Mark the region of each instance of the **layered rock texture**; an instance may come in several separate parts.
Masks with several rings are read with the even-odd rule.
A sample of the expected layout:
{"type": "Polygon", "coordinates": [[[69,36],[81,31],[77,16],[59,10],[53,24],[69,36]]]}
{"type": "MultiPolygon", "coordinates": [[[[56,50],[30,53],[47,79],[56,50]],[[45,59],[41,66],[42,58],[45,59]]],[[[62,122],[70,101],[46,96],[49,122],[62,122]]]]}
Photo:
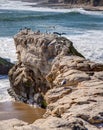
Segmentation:
{"type": "Polygon", "coordinates": [[[4,59],[0,57],[0,75],[7,75],[9,71],[13,66],[13,64],[4,59]]]}
{"type": "Polygon", "coordinates": [[[81,4],[88,5],[99,6],[103,6],[103,1],[101,0],[48,0],[49,3],[61,3],[74,4],[81,4]]]}
{"type": "MultiPolygon", "coordinates": [[[[11,91],[15,92],[14,96],[16,100],[20,100],[26,103],[37,104],[42,107],[47,105],[46,112],[44,115],[44,119],[40,119],[30,125],[23,123],[22,125],[10,125],[10,130],[24,130],[28,129],[33,130],[53,130],[51,129],[58,130],[98,130],[103,129],[103,64],[95,63],[85,59],[73,46],[72,42],[64,37],[53,34],[44,34],[39,32],[33,32],[30,30],[25,29],[18,33],[14,38],[16,49],[17,51],[18,63],[10,70],[9,75],[11,87],[11,91]]],[[[0,125],[0,130],[4,130],[2,125],[6,122],[4,120],[0,125]]],[[[18,119],[16,123],[18,124],[18,119]]]]}

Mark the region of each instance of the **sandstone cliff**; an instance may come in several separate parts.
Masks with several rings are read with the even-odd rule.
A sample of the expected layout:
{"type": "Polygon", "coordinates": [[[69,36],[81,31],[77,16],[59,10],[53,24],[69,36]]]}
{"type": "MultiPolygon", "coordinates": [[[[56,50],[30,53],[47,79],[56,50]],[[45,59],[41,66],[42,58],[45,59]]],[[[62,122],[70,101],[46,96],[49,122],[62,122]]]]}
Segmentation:
{"type": "Polygon", "coordinates": [[[99,130],[103,128],[103,64],[94,63],[86,59],[73,47],[73,43],[69,40],[63,37],[59,37],[58,35],[52,34],[43,34],[39,32],[34,32],[25,29],[18,33],[14,38],[16,48],[18,57],[18,63],[10,70],[9,74],[11,86],[11,90],[15,93],[14,95],[15,99],[20,100],[27,103],[36,104],[36,102],[39,106],[43,107],[47,104],[46,112],[43,119],[38,120],[32,124],[28,125],[24,123],[17,120],[10,121],[11,125],[8,124],[4,127],[4,123],[9,121],[5,121],[0,123],[0,130],[4,130],[7,126],[14,130],[27,130],[25,129],[32,130],[53,130],[51,129],[58,130],[99,130]]]}

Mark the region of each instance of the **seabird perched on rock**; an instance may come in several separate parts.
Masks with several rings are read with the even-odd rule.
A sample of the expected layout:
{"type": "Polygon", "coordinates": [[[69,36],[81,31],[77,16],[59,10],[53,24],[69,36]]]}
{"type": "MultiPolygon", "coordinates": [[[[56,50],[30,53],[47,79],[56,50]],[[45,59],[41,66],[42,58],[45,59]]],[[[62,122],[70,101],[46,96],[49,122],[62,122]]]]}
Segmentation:
{"type": "Polygon", "coordinates": [[[61,86],[66,84],[66,79],[64,79],[63,81],[62,79],[61,86]]]}
{"type": "Polygon", "coordinates": [[[22,31],[22,29],[21,27],[19,31],[22,31]]]}
{"type": "Polygon", "coordinates": [[[27,27],[24,27],[24,29],[27,29],[27,27]]]}
{"type": "Polygon", "coordinates": [[[67,34],[65,33],[63,33],[53,32],[53,34],[56,34],[60,36],[63,35],[67,34]]]}

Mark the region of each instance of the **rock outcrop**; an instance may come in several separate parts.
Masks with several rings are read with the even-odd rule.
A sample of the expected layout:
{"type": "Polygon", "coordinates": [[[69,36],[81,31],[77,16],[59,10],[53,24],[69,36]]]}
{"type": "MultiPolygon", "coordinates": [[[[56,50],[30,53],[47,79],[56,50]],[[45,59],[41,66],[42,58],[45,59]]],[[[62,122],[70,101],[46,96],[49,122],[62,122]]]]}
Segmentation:
{"type": "Polygon", "coordinates": [[[44,115],[44,119],[40,119],[30,125],[22,126],[22,128],[15,128],[18,130],[26,129],[26,127],[31,130],[31,129],[35,130],[35,128],[39,130],[52,130],[50,129],[59,130],[69,129],[72,130],[99,130],[103,128],[103,64],[95,63],[90,61],[86,59],[73,47],[73,43],[67,39],[54,34],[43,34],[39,32],[34,32],[25,29],[18,33],[14,38],[16,48],[18,57],[18,63],[10,70],[9,75],[11,86],[11,90],[15,92],[16,97],[14,98],[22,101],[26,103],[37,104],[42,107],[47,105],[46,112],[44,115]]]}
{"type": "Polygon", "coordinates": [[[4,59],[0,57],[0,75],[7,75],[9,71],[13,66],[13,64],[4,59]]]}
{"type": "Polygon", "coordinates": [[[82,4],[86,5],[99,6],[103,6],[103,1],[101,0],[48,0],[49,3],[60,3],[73,4],[77,4],[75,5],[82,4]]]}
{"type": "MultiPolygon", "coordinates": [[[[49,89],[53,87],[52,84],[52,83],[49,79],[51,74],[49,74],[51,71],[53,65],[54,67],[62,60],[63,56],[67,56],[71,57],[71,55],[75,55],[83,57],[77,50],[73,47],[72,42],[67,39],[63,37],[58,37],[57,35],[53,34],[40,34],[40,32],[35,32],[35,33],[31,31],[23,30],[14,37],[15,44],[17,51],[17,53],[18,63],[10,70],[9,75],[11,86],[14,91],[18,96],[18,98],[22,96],[23,101],[26,102],[37,102],[38,98],[34,101],[34,97],[37,96],[37,92],[38,94],[39,92],[38,97],[40,97],[40,95],[39,94],[44,95],[49,89]]],[[[85,74],[84,73],[84,78],[88,79],[89,77],[85,74]]],[[[42,101],[42,97],[38,99],[41,99],[42,101]]]]}

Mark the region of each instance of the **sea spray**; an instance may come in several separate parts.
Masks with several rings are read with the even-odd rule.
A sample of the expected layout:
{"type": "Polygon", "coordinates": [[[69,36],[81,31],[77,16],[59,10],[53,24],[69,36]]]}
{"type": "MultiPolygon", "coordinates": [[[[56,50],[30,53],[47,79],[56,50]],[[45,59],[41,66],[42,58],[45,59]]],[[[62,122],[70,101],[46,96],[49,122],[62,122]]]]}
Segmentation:
{"type": "Polygon", "coordinates": [[[7,91],[7,90],[10,86],[9,79],[8,81],[8,76],[4,76],[0,75],[0,102],[12,101],[12,99],[9,95],[7,91]]]}

